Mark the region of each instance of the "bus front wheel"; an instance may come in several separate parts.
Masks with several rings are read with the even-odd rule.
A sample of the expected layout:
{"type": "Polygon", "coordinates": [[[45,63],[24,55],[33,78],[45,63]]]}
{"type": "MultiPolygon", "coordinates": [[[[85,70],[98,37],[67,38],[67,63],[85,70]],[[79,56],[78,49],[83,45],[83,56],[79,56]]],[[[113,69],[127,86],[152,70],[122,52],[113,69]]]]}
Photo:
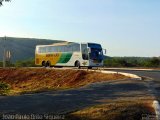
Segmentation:
{"type": "Polygon", "coordinates": [[[80,66],[80,62],[78,61],[75,62],[75,68],[76,66],[79,70],[81,67],[80,66]]]}
{"type": "Polygon", "coordinates": [[[93,68],[89,66],[88,69],[92,69],[93,68]]]}

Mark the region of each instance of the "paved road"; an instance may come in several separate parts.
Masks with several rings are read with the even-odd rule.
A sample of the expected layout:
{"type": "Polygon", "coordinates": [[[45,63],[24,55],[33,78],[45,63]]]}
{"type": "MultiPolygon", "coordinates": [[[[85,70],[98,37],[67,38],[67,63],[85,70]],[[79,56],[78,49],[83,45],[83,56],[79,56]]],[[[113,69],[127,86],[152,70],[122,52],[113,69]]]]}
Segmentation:
{"type": "Polygon", "coordinates": [[[111,71],[115,71],[129,73],[135,74],[141,76],[148,77],[148,78],[153,80],[148,81],[150,85],[150,87],[153,87],[151,88],[156,90],[152,92],[155,92],[152,94],[154,94],[158,97],[160,97],[160,70],[157,70],[153,71],[155,70],[146,71],[138,70],[140,71],[136,70],[117,70],[119,69],[115,70],[111,70],[110,68],[111,71]]]}
{"type": "MultiPolygon", "coordinates": [[[[100,104],[101,100],[108,99],[117,99],[120,97],[124,98],[125,97],[129,98],[136,97],[151,95],[151,91],[149,91],[149,90],[151,86],[146,81],[130,80],[116,80],[112,81],[99,83],[95,83],[78,89],[67,90],[63,91],[57,91],[47,92],[35,94],[27,94],[19,96],[0,96],[0,114],[8,113],[21,114],[28,114],[32,113],[39,114],[52,113],[57,114],[69,112],[81,109],[96,104],[100,104]]],[[[133,71],[126,71],[124,72],[135,73],[141,76],[146,76],[153,77],[155,82],[151,83],[155,85],[158,84],[157,89],[159,92],[160,82],[160,72],[155,72],[133,71]]],[[[156,95],[160,95],[157,92],[156,95]]]]}

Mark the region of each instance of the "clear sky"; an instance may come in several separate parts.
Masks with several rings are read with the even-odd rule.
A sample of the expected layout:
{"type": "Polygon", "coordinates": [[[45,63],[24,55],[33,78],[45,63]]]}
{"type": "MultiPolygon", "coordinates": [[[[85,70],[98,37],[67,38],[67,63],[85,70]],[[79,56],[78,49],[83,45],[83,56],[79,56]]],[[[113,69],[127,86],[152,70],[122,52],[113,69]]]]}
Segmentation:
{"type": "Polygon", "coordinates": [[[0,36],[24,37],[35,38],[43,38],[73,41],[74,42],[94,42],[101,43],[108,51],[108,55],[111,56],[160,56],[160,0],[12,0],[12,2],[6,3],[0,8],[0,36]]]}

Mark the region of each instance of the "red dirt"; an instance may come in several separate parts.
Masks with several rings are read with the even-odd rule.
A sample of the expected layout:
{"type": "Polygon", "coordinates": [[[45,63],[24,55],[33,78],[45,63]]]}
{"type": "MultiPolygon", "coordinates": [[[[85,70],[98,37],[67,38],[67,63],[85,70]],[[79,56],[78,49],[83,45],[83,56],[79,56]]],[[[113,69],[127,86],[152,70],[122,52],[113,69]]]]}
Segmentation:
{"type": "Polygon", "coordinates": [[[9,69],[0,69],[0,82],[4,82],[10,85],[11,86],[11,90],[22,92],[23,91],[35,91],[44,89],[65,88],[69,88],[78,87],[86,85],[90,83],[97,82],[112,80],[128,78],[124,76],[116,74],[106,74],[95,72],[90,72],[79,70],[57,70],[53,69],[33,68],[11,68],[9,69]]]}

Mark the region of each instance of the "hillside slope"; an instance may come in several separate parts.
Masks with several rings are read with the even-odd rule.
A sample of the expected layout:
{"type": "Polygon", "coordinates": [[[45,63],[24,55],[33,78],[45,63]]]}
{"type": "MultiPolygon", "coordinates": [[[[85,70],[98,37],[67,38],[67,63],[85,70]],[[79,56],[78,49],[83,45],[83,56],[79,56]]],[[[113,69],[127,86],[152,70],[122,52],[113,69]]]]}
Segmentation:
{"type": "MultiPolygon", "coordinates": [[[[2,86],[2,82],[3,83],[9,84],[11,91],[12,89],[14,93],[18,93],[36,91],[43,91],[53,89],[63,89],[74,88],[84,86],[92,83],[99,82],[115,80],[123,79],[127,79],[128,77],[118,74],[106,74],[98,72],[89,71],[77,70],[72,70],[54,69],[34,68],[21,68],[1,69],[0,67],[0,85],[2,86]]],[[[2,91],[3,93],[3,91],[2,87],[0,87],[0,95],[2,91]]]]}
{"type": "MultiPolygon", "coordinates": [[[[18,60],[24,60],[32,58],[34,58],[34,53],[36,44],[37,45],[44,45],[51,44],[59,42],[63,42],[64,41],[56,40],[43,39],[27,38],[19,38],[7,37],[6,42],[5,40],[6,48],[6,49],[11,51],[11,56],[12,54],[11,61],[14,62],[18,60]]],[[[3,52],[4,38],[2,37],[0,37],[0,61],[2,61],[3,52]]]]}

